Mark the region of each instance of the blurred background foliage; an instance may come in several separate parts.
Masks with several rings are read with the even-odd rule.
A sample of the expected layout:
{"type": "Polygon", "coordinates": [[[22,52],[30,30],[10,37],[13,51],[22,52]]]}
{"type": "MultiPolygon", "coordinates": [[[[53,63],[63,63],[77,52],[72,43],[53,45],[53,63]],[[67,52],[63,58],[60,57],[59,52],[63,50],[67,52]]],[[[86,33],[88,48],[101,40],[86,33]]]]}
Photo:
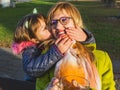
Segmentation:
{"type": "MultiPolygon", "coordinates": [[[[120,13],[120,4],[118,3],[116,4],[115,2],[115,6],[107,6],[104,2],[98,1],[79,1],[75,0],[77,1],[68,1],[70,2],[76,6],[79,10],[82,16],[84,22],[87,28],[94,34],[96,41],[97,45],[97,49],[101,49],[107,51],[110,55],[112,59],[116,60],[120,60],[120,55],[119,57],[120,51],[120,13]]],[[[16,2],[15,7],[10,7],[4,8],[0,7],[0,46],[3,47],[10,47],[12,42],[13,35],[18,21],[25,15],[31,13],[32,13],[33,8],[37,8],[37,10],[45,15],[47,15],[47,13],[52,6],[54,4],[59,0],[32,0],[29,2],[16,2]]],[[[63,1],[65,0],[61,0],[63,1]]]]}

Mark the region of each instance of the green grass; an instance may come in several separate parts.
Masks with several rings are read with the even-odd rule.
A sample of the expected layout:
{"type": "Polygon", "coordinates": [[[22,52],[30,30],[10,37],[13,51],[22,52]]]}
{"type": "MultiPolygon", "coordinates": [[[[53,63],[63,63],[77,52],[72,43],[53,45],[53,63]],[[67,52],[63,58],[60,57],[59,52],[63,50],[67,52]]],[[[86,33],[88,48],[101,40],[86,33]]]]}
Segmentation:
{"type": "MultiPolygon", "coordinates": [[[[120,55],[120,19],[118,20],[112,19],[108,17],[112,16],[116,16],[120,14],[120,10],[119,9],[114,7],[115,8],[110,8],[104,7],[102,3],[98,2],[85,2],[76,1],[72,2],[79,10],[83,18],[84,22],[86,26],[94,35],[96,39],[97,47],[99,49],[101,49],[107,51],[113,59],[120,60],[119,53],[120,55]]],[[[15,29],[16,26],[18,21],[25,15],[32,12],[33,8],[37,8],[39,12],[44,13],[42,14],[46,15],[51,6],[58,0],[49,1],[47,0],[32,0],[31,2],[21,3],[17,3],[15,8],[0,8],[0,46],[6,46],[6,47],[11,45],[12,40],[15,29]]]]}
{"type": "Polygon", "coordinates": [[[0,46],[4,46],[7,47],[11,45],[12,40],[13,36],[17,23],[23,16],[32,12],[33,8],[37,8],[39,12],[40,12],[46,15],[48,10],[49,10],[49,9],[53,4],[53,2],[49,2],[51,3],[41,1],[33,0],[32,2],[22,3],[18,3],[16,4],[16,8],[0,8],[1,13],[0,14],[0,18],[1,16],[0,21],[0,46]]]}

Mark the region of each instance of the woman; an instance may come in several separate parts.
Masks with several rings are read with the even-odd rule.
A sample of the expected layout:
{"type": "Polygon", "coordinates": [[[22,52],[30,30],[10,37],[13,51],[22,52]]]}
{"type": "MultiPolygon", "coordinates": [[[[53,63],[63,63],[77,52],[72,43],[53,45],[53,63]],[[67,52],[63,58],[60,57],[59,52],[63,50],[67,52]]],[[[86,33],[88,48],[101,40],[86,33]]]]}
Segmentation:
{"type": "MultiPolygon", "coordinates": [[[[48,15],[48,22],[51,28],[51,31],[54,37],[54,38],[58,38],[62,36],[63,33],[64,35],[64,33],[68,35],[69,39],[79,41],[80,43],[80,39],[82,35],[83,37],[84,36],[83,34],[81,35],[80,34],[79,32],[81,31],[82,32],[85,28],[83,24],[83,22],[81,16],[76,8],[71,4],[67,2],[58,2],[50,11],[50,13],[48,15]]],[[[96,78],[99,78],[98,81],[99,85],[98,86],[96,89],[97,90],[115,90],[115,84],[113,74],[113,70],[111,61],[107,53],[107,52],[102,51],[100,50],[96,50],[96,48],[90,47],[93,53],[95,58],[92,62],[94,65],[94,69],[96,70],[92,70],[97,73],[94,75],[99,76],[96,78]],[[96,74],[98,73],[99,75],[96,74]],[[100,79],[100,82],[99,80],[100,79]]],[[[51,89],[54,88],[54,80],[51,82],[53,82],[53,86],[50,90],[54,90],[55,89],[51,89]]],[[[62,45],[57,46],[59,47],[62,45]]],[[[91,82],[89,83],[92,83],[92,79],[91,82]]],[[[59,43],[59,42],[60,41],[56,42],[59,43]]],[[[94,43],[93,46],[95,46],[94,43]]],[[[59,81],[58,79],[57,81],[59,81]]],[[[93,81],[94,83],[94,80],[93,81]]]]}

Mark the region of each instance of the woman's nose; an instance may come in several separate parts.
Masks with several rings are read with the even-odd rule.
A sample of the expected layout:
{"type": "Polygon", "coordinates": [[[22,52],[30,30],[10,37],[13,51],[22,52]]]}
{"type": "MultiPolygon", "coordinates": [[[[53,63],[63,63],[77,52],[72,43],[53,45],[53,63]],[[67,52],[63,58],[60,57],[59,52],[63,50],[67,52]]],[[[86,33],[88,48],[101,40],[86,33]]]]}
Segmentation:
{"type": "Polygon", "coordinates": [[[58,22],[56,26],[56,29],[59,31],[63,31],[65,29],[63,25],[59,22],[58,22]]]}

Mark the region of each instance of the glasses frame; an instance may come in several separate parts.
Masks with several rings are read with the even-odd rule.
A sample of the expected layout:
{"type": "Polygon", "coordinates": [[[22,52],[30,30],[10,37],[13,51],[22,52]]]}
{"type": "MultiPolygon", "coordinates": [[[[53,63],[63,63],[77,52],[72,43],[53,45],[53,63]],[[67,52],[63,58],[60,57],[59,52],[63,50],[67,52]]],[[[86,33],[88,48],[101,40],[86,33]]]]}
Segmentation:
{"type": "Polygon", "coordinates": [[[50,23],[53,27],[54,26],[58,24],[58,20],[62,25],[67,25],[68,24],[70,19],[72,19],[72,17],[62,17],[58,19],[54,19],[50,21],[50,23]],[[61,20],[66,19],[66,23],[65,23],[61,20]],[[54,23],[53,24],[53,22],[54,22],[54,23]]]}

